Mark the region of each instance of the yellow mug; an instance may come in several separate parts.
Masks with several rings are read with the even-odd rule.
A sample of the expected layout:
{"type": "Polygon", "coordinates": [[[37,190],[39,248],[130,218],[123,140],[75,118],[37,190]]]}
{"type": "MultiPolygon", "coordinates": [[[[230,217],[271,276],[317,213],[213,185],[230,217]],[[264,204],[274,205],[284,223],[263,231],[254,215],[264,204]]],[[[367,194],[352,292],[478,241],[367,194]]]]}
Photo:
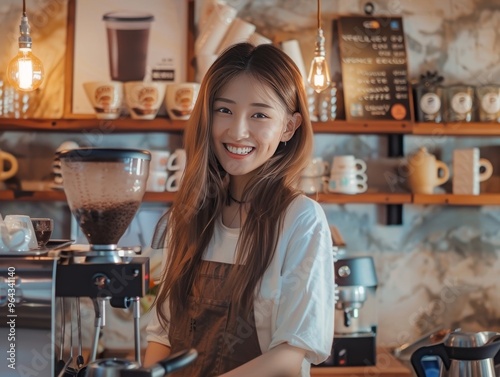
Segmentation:
{"type": "Polygon", "coordinates": [[[18,169],[18,162],[15,156],[7,152],[3,151],[0,150],[0,181],[2,181],[8,179],[12,177],[17,173],[18,169]],[[4,162],[6,161],[10,164],[10,168],[6,170],[4,170],[4,162]]]}

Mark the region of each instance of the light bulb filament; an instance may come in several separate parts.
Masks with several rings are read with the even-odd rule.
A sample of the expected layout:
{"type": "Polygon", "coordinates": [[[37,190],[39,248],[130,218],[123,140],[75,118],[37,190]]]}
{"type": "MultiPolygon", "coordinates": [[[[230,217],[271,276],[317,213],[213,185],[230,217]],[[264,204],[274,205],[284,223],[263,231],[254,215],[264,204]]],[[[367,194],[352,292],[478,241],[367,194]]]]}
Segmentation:
{"type": "Polygon", "coordinates": [[[24,54],[23,58],[19,59],[19,76],[18,80],[19,84],[19,88],[23,90],[27,90],[31,88],[33,84],[33,61],[29,58],[28,54],[24,54]]]}

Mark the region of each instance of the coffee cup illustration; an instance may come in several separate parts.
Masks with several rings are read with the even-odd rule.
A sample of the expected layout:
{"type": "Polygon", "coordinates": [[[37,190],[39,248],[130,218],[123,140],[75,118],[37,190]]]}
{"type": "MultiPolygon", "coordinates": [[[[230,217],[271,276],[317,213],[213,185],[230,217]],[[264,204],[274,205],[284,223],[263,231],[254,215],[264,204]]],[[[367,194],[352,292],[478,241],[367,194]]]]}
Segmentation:
{"type": "Polygon", "coordinates": [[[109,66],[111,79],[122,82],[129,81],[139,81],[143,80],[146,74],[146,66],[151,22],[154,20],[154,16],[150,13],[135,11],[117,11],[115,12],[108,12],[102,16],[106,26],[109,66]]]}

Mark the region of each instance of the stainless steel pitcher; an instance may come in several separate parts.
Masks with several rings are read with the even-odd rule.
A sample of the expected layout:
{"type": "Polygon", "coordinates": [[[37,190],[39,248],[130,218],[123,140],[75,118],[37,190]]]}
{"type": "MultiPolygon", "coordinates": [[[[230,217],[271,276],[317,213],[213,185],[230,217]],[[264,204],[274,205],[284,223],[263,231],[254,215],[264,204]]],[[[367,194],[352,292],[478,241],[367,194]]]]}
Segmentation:
{"type": "Polygon", "coordinates": [[[424,356],[438,356],[442,361],[440,377],[495,377],[494,357],[500,349],[500,333],[488,331],[478,332],[466,332],[456,331],[450,333],[441,343],[430,346],[420,348],[413,353],[411,357],[411,363],[418,377],[426,377],[425,372],[421,361],[424,356]]]}

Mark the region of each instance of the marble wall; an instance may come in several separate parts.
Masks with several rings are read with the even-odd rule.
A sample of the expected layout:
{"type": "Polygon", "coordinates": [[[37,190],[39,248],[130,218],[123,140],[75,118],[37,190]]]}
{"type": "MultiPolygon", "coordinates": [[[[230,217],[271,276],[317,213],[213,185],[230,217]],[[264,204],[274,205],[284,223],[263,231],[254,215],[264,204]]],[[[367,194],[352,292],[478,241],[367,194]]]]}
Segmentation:
{"type": "MultiPolygon", "coordinates": [[[[378,345],[394,347],[439,327],[459,327],[472,330],[500,330],[500,293],[495,289],[500,265],[500,238],[498,231],[500,224],[500,208],[495,206],[472,207],[404,205],[402,225],[387,226],[383,220],[384,206],[350,204],[346,205],[323,205],[329,221],[337,226],[346,240],[348,254],[373,256],[379,280],[376,315],[378,323],[378,345]]],[[[410,78],[415,79],[427,70],[440,72],[445,78],[445,85],[460,82],[475,85],[500,82],[500,40],[497,26],[500,18],[500,0],[458,0],[434,1],[375,0],[376,15],[402,15],[407,41],[410,78]]],[[[238,11],[238,16],[256,25],[259,33],[275,41],[294,39],[299,41],[305,61],[309,62],[313,52],[316,24],[316,2],[303,0],[228,0],[238,11]]],[[[385,136],[367,135],[340,135],[318,134],[315,138],[315,154],[329,161],[336,154],[353,154],[368,161],[369,183],[371,190],[387,190],[389,183],[383,176],[401,162],[387,157],[387,140],[385,136]]],[[[47,134],[27,132],[0,132],[0,147],[19,156],[23,179],[41,179],[50,175],[51,153],[62,141],[70,139],[88,140],[89,134],[47,134]]],[[[404,136],[405,153],[411,153],[423,144],[450,166],[454,148],[478,146],[481,150],[481,156],[489,158],[495,167],[491,184],[482,187],[483,191],[499,192],[500,160],[500,138],[462,137],[426,137],[404,136]]],[[[67,208],[61,203],[2,203],[0,209],[2,214],[22,212],[32,215],[44,214],[57,219],[56,237],[69,237],[67,208]]],[[[108,146],[124,145],[145,148],[174,148],[182,143],[180,139],[154,134],[140,134],[139,142],[136,134],[115,134],[106,136],[98,142],[108,146]]],[[[327,28],[332,18],[340,14],[361,14],[365,2],[357,0],[323,1],[323,18],[328,40],[334,37],[327,28]]],[[[105,333],[105,342],[110,349],[132,344],[132,336],[123,331],[126,321],[110,321],[105,333]]],[[[131,315],[117,310],[114,317],[129,320],[131,315]]],[[[151,227],[151,221],[146,220],[142,227],[151,227]]],[[[404,181],[398,189],[406,190],[404,181]]],[[[442,188],[450,191],[449,183],[442,188]]]]}

